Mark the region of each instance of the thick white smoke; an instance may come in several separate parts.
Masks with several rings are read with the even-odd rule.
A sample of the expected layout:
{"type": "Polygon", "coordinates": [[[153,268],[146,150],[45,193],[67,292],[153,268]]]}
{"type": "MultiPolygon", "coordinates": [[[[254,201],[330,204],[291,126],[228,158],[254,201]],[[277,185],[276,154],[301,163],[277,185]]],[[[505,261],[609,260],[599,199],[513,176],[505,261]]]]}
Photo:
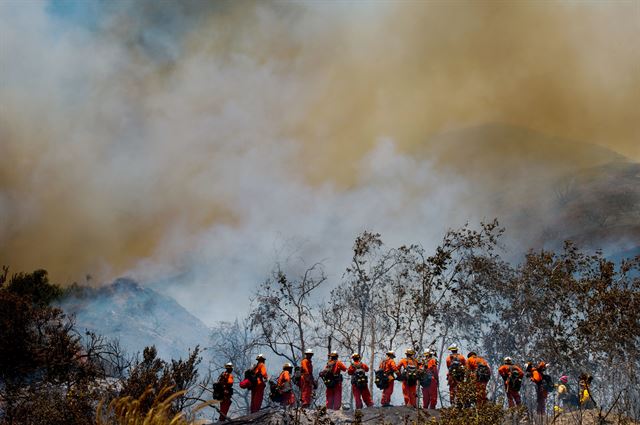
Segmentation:
{"type": "MultiPolygon", "coordinates": [[[[433,245],[447,227],[494,217],[490,200],[501,188],[492,180],[482,186],[484,171],[466,177],[447,170],[448,163],[465,170],[464,155],[435,157],[429,137],[442,131],[494,121],[602,143],[628,155],[637,155],[637,84],[638,46],[622,43],[638,32],[635,4],[603,6],[540,5],[534,2],[517,5],[473,2],[448,6],[437,3],[385,3],[141,2],[91,3],[79,17],[55,11],[55,3],[11,1],[0,3],[0,158],[0,260],[17,271],[47,268],[57,282],[68,283],[90,274],[100,283],[126,273],[150,282],[165,280],[167,291],[209,323],[245,309],[253,286],[264,279],[274,262],[293,253],[307,261],[324,261],[333,284],[339,279],[355,235],[365,228],[380,232],[390,245],[416,242],[433,245]],[[616,31],[592,32],[591,28],[608,28],[610,16],[616,16],[616,31]]],[[[499,149],[481,167],[501,167],[499,149]]],[[[575,162],[570,150],[560,162],[575,162]]],[[[545,150],[542,159],[556,154],[545,150]]]]}

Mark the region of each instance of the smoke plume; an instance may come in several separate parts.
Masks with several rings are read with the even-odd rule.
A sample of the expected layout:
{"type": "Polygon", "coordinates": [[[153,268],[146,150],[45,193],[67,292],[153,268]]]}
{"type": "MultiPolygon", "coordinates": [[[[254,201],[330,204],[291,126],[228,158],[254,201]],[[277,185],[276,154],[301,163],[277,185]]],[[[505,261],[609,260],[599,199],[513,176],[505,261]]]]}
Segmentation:
{"type": "MultiPolygon", "coordinates": [[[[326,261],[331,278],[339,278],[355,235],[365,227],[381,232],[390,243],[432,242],[447,228],[492,215],[494,211],[482,207],[487,194],[497,191],[494,180],[483,180],[483,167],[472,177],[484,190],[470,190],[468,176],[459,173],[464,146],[448,151],[443,134],[492,122],[558,136],[538,150],[540,162],[592,165],[599,159],[580,153],[573,141],[588,141],[637,161],[640,155],[640,4],[632,0],[608,2],[272,2],[28,2],[10,1],[0,4],[0,228],[0,260],[17,271],[45,267],[57,282],[81,280],[89,273],[99,282],[127,273],[147,279],[167,278],[175,296],[208,322],[244,307],[251,287],[264,278],[275,258],[295,252],[301,258],[326,261]],[[227,303],[223,292],[231,287],[239,305],[227,303]]],[[[487,169],[501,166],[504,159],[499,148],[485,153],[487,169]]]]}

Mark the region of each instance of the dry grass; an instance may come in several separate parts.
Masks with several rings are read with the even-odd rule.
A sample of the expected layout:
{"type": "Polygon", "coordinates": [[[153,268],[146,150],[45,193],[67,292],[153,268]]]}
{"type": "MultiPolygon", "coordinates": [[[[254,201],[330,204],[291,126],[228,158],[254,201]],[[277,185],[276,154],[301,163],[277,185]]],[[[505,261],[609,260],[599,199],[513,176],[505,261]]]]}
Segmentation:
{"type": "MultiPolygon", "coordinates": [[[[208,422],[205,420],[188,420],[183,412],[173,413],[172,404],[175,399],[185,394],[185,391],[180,391],[167,396],[171,391],[171,386],[161,390],[154,399],[153,405],[146,413],[141,410],[141,406],[144,400],[153,395],[154,390],[151,388],[147,389],[137,400],[129,396],[113,399],[105,410],[103,400],[99,403],[96,415],[96,425],[200,425],[208,422]]],[[[193,412],[194,414],[205,407],[210,406],[212,402],[205,402],[197,406],[193,412]]]]}

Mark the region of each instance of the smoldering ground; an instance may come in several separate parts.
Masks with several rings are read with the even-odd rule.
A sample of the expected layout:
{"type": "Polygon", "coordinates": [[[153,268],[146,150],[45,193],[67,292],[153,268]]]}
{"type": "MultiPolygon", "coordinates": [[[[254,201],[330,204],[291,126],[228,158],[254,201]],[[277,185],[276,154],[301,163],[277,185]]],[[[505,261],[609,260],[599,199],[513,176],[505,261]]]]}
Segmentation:
{"type": "MultiPolygon", "coordinates": [[[[558,168],[595,165],[602,157],[583,154],[579,142],[590,141],[634,160],[640,159],[640,101],[640,7],[637,2],[358,2],[102,2],[54,3],[13,1],[0,4],[0,99],[0,157],[0,258],[18,271],[46,267],[55,281],[70,282],[91,273],[100,282],[125,273],[148,279],[182,275],[172,293],[207,321],[238,311],[220,296],[221,289],[233,287],[242,301],[291,241],[301,258],[326,261],[330,276],[339,278],[355,235],[365,227],[381,232],[390,245],[408,242],[434,243],[446,228],[496,215],[495,208],[485,200],[502,189],[488,174],[506,161],[499,145],[485,153],[487,160],[465,175],[465,148],[447,149],[440,134],[492,122],[524,127],[555,137],[537,149],[537,165],[552,161],[558,168]]],[[[545,168],[531,167],[527,180],[546,174],[545,168]]]]}

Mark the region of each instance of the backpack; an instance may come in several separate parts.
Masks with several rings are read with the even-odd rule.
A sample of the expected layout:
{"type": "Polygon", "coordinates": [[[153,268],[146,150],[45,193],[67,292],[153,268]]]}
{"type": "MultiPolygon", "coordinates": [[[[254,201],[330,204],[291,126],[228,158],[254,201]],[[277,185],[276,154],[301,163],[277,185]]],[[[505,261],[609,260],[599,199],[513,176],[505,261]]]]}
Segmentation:
{"type": "Polygon", "coordinates": [[[224,397],[224,388],[223,384],[217,382],[213,384],[213,394],[212,398],[215,400],[222,400],[224,397]]]}
{"type": "Polygon", "coordinates": [[[540,372],[542,376],[542,380],[541,384],[544,390],[550,393],[554,391],[555,390],[554,381],[551,376],[540,372]]]}
{"type": "Polygon", "coordinates": [[[489,382],[489,381],[491,377],[491,372],[488,366],[484,364],[478,364],[478,366],[476,372],[476,377],[478,382],[484,383],[489,382]]]}
{"type": "Polygon", "coordinates": [[[408,364],[405,368],[404,373],[405,379],[408,385],[412,386],[417,384],[418,380],[418,373],[417,366],[412,364],[408,364]]]}
{"type": "Polygon", "coordinates": [[[423,388],[426,388],[430,386],[433,379],[433,374],[431,370],[427,368],[418,371],[418,377],[420,384],[423,388]]]}
{"type": "Polygon", "coordinates": [[[506,383],[509,390],[518,392],[521,388],[522,384],[522,376],[515,367],[510,366],[510,372],[507,378],[506,383]]]}
{"type": "Polygon", "coordinates": [[[452,358],[451,363],[449,367],[449,374],[455,381],[462,382],[464,379],[465,374],[464,367],[460,360],[460,357],[457,355],[452,358]]]}
{"type": "Polygon", "coordinates": [[[233,387],[229,385],[222,382],[222,377],[223,379],[224,374],[222,374],[217,382],[213,384],[213,399],[217,400],[221,400],[225,398],[225,395],[230,398],[233,394],[233,387]]]}
{"type": "Polygon", "coordinates": [[[250,369],[247,369],[244,373],[244,378],[249,380],[251,385],[247,388],[249,389],[253,388],[257,385],[258,379],[257,372],[256,374],[257,365],[250,369]]]}
{"type": "Polygon", "coordinates": [[[334,372],[336,363],[331,363],[331,362],[326,365],[325,369],[322,370],[319,375],[326,387],[327,388],[333,388],[341,382],[342,378],[341,374],[334,372]]]}
{"type": "Polygon", "coordinates": [[[299,387],[301,386],[302,375],[301,368],[302,367],[296,366],[295,366],[293,375],[292,379],[294,384],[299,387]]]}
{"type": "Polygon", "coordinates": [[[269,399],[274,402],[278,403],[282,401],[282,394],[279,388],[278,387],[277,382],[273,380],[269,380],[269,399]]]}
{"type": "Polygon", "coordinates": [[[356,388],[361,389],[363,389],[367,387],[368,383],[368,378],[364,369],[360,368],[357,368],[351,380],[352,384],[356,386],[356,388]]]}
{"type": "Polygon", "coordinates": [[[375,373],[375,378],[374,382],[377,388],[383,390],[387,388],[389,384],[388,374],[382,369],[378,369],[375,373]]]}

